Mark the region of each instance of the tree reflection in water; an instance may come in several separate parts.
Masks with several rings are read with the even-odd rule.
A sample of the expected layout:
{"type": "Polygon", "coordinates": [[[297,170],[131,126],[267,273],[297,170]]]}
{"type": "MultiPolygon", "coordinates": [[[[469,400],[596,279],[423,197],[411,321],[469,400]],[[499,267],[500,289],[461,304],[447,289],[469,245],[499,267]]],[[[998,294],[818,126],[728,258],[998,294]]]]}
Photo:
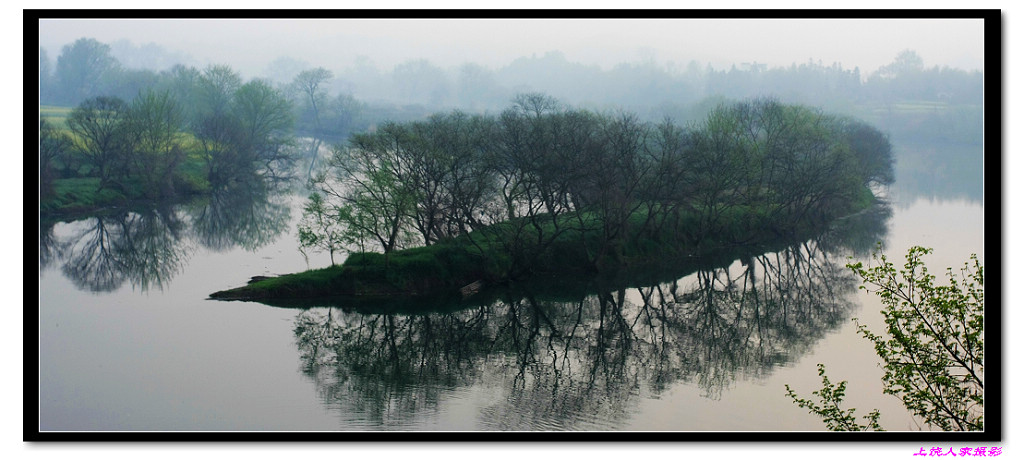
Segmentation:
{"type": "Polygon", "coordinates": [[[272,242],[286,230],[291,211],[285,203],[271,202],[266,186],[247,186],[214,192],[209,199],[197,204],[180,206],[166,206],[144,209],[124,210],[78,220],[67,225],[70,231],[56,232],[54,222],[40,224],[40,273],[52,265],[59,264],[62,272],[79,289],[97,292],[109,292],[118,289],[127,282],[144,292],[154,288],[163,290],[174,276],[183,270],[195,249],[194,241],[211,250],[222,251],[237,247],[252,251],[272,242]]]}
{"type": "Polygon", "coordinates": [[[479,410],[477,424],[482,429],[521,430],[566,429],[611,429],[627,420],[641,397],[655,396],[681,381],[697,385],[706,397],[716,399],[737,379],[763,379],[776,367],[793,361],[810,351],[821,338],[847,321],[854,306],[849,297],[856,291],[856,279],[844,267],[846,254],[859,252],[862,241],[882,239],[888,212],[865,213],[857,219],[874,221],[839,225],[871,234],[852,239],[849,246],[839,244],[850,235],[835,232],[770,253],[748,256],[728,266],[700,269],[680,279],[637,288],[613,289],[569,301],[548,296],[508,293],[494,303],[457,311],[420,314],[369,313],[334,307],[305,310],[297,316],[294,329],[305,373],[314,380],[325,403],[371,427],[401,428],[437,411],[441,397],[456,390],[482,386],[505,396],[479,410]]]}
{"type": "Polygon", "coordinates": [[[222,187],[213,191],[208,199],[191,206],[189,212],[192,219],[192,228],[198,241],[202,246],[215,251],[223,251],[238,247],[252,251],[269,244],[287,229],[290,216],[290,209],[285,203],[273,201],[269,198],[272,192],[280,192],[273,184],[257,183],[222,187]]]}
{"type": "Polygon", "coordinates": [[[55,222],[40,222],[39,231],[39,257],[40,275],[56,261],[62,259],[64,250],[63,246],[57,238],[54,232],[55,222]]]}
{"type": "Polygon", "coordinates": [[[183,267],[188,257],[188,251],[182,243],[183,222],[172,210],[164,208],[138,212],[122,211],[111,215],[94,217],[77,222],[76,230],[68,239],[56,244],[63,246],[63,260],[62,271],[78,288],[98,292],[104,292],[116,290],[127,281],[144,291],[154,287],[161,289],[183,267]]]}

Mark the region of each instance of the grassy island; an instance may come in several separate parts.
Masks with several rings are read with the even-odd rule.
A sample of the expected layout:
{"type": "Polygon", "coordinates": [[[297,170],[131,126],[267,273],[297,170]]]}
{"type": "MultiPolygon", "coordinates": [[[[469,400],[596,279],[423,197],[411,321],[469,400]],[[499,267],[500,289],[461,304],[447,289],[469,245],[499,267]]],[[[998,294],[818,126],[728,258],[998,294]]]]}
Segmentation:
{"type": "MultiPolygon", "coordinates": [[[[682,216],[659,235],[641,231],[629,237],[619,252],[607,252],[598,260],[588,248],[598,247],[600,238],[598,227],[565,232],[548,244],[542,252],[539,248],[523,249],[535,255],[528,270],[518,270],[513,256],[505,249],[510,245],[497,239],[498,235],[509,234],[515,223],[498,224],[503,228],[484,229],[433,245],[397,250],[387,255],[370,252],[353,253],[340,265],[269,278],[259,277],[247,285],[211,294],[212,299],[260,301],[283,306],[307,304],[309,300],[326,299],[379,303],[388,299],[407,301],[413,298],[435,301],[457,301],[474,294],[486,287],[507,286],[511,283],[544,283],[544,279],[557,276],[562,284],[585,284],[613,282],[666,271],[681,276],[697,268],[730,261],[749,253],[756,254],[812,237],[825,230],[831,222],[817,221],[769,223],[763,211],[743,210],[731,214],[712,235],[698,240],[692,228],[687,232],[681,227],[697,221],[696,215],[682,216]]],[[[870,191],[864,188],[864,195],[846,211],[857,212],[864,210],[876,202],[870,191]]],[[[629,219],[637,225],[646,220],[648,216],[638,212],[629,219]]]]}

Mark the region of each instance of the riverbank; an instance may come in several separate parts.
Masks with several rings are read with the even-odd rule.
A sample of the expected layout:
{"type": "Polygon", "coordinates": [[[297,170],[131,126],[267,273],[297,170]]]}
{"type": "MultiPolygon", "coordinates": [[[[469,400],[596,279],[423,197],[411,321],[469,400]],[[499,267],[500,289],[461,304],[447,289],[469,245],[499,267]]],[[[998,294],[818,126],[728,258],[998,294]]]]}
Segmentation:
{"type": "Polygon", "coordinates": [[[41,218],[59,219],[99,213],[108,208],[116,207],[120,208],[133,206],[141,203],[149,205],[166,201],[178,202],[191,200],[201,196],[209,191],[207,186],[200,184],[194,187],[177,187],[175,197],[159,199],[153,199],[142,196],[130,196],[120,191],[109,189],[98,190],[99,178],[72,178],[70,179],[59,179],[54,182],[54,194],[45,200],[40,200],[40,210],[41,218]]]}

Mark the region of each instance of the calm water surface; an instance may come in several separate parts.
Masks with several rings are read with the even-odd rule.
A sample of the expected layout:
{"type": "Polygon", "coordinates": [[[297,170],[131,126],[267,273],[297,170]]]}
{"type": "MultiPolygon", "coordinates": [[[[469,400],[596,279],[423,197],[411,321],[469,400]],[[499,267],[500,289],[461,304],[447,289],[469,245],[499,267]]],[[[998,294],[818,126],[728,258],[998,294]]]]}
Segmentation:
{"type": "Polygon", "coordinates": [[[853,317],[880,331],[879,303],[860,291],[845,266],[849,255],[863,261],[874,240],[883,240],[888,253],[900,256],[914,244],[936,248],[928,262],[936,267],[960,266],[972,252],[983,258],[983,204],[966,196],[948,199],[896,191],[890,210],[845,221],[834,234],[637,287],[608,286],[589,295],[542,292],[496,293],[488,304],[421,315],[367,313],[343,307],[284,309],[255,303],[206,301],[208,293],[244,284],[251,276],[288,273],[328,265],[327,255],[311,254],[308,261],[298,250],[295,228],[300,201],[297,195],[217,197],[202,203],[141,212],[124,212],[43,226],[40,237],[39,402],[40,430],[684,430],[824,430],[824,425],[785,397],[785,383],[806,397],[820,386],[815,364],[824,362],[833,381],[850,380],[847,399],[851,407],[882,410],[882,424],[891,430],[919,429],[895,397],[882,395],[877,359],[869,343],[856,333],[853,317]]]}

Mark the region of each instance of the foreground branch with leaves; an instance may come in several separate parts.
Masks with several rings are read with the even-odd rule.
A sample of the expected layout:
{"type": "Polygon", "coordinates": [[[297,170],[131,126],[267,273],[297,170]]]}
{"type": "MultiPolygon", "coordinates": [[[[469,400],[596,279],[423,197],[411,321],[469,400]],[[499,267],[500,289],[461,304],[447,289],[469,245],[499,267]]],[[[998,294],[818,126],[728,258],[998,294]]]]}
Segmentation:
{"type": "MultiPolygon", "coordinates": [[[[933,250],[917,246],[909,250],[902,270],[898,270],[884,255],[874,254],[877,265],[865,267],[861,262],[847,264],[864,282],[861,288],[878,295],[884,306],[882,312],[886,326],[886,336],[874,333],[858,322],[858,331],[873,343],[885,372],[883,379],[885,393],[898,396],[908,410],[931,426],[948,431],[972,431],[984,429],[984,269],[975,254],[956,275],[951,268],[947,269],[948,285],[937,285],[921,258],[933,250]]],[[[839,431],[871,429],[879,430],[876,410],[868,416],[869,425],[858,425],[853,416],[854,409],[840,410],[846,382],[833,386],[824,374],[824,367],[819,364],[819,373],[823,378],[824,389],[813,392],[821,399],[820,403],[800,398],[786,385],[787,393],[798,405],[823,418],[830,430],[839,431]]]]}
{"type": "Polygon", "coordinates": [[[807,399],[801,398],[786,384],[787,396],[791,397],[799,407],[808,409],[812,413],[817,414],[823,418],[829,430],[834,431],[885,431],[878,423],[880,412],[876,409],[862,417],[869,422],[865,425],[859,424],[854,414],[856,409],[845,409],[841,407],[845,392],[847,381],[842,381],[837,384],[833,385],[825,373],[825,368],[824,364],[818,364],[818,375],[822,377],[823,388],[812,393],[820,398],[820,403],[807,399]]]}

